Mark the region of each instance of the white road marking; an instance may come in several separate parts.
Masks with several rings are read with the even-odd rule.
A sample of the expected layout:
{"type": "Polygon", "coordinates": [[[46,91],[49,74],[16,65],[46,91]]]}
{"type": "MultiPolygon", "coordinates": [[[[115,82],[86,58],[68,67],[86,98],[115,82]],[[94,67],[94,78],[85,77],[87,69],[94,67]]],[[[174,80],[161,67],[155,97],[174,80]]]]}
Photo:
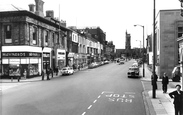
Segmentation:
{"type": "Polygon", "coordinates": [[[109,93],[114,93],[109,91],[104,91],[100,94],[109,93]]]}
{"type": "Polygon", "coordinates": [[[91,105],[87,108],[89,109],[93,106],[91,105]]]}
{"type": "Polygon", "coordinates": [[[85,115],[87,113],[85,112],[84,111],[82,115],[85,115]]]}
{"type": "Polygon", "coordinates": [[[125,94],[135,94],[135,92],[125,92],[125,94]]]}
{"type": "Polygon", "coordinates": [[[97,100],[96,100],[92,103],[96,103],[97,100]]]}
{"type": "Polygon", "coordinates": [[[102,96],[100,95],[97,97],[100,98],[102,96]]]}

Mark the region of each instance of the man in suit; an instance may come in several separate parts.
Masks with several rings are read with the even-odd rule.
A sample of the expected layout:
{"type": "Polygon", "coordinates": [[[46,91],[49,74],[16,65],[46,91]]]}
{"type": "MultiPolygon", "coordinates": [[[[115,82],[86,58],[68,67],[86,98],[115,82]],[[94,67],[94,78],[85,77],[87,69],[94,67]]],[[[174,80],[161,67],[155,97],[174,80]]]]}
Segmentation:
{"type": "Polygon", "coordinates": [[[169,81],[168,77],[165,72],[162,79],[162,85],[163,93],[166,93],[167,91],[167,86],[169,82],[169,81]]]}
{"type": "Polygon", "coordinates": [[[182,115],[183,113],[183,91],[179,90],[181,89],[181,85],[176,85],[176,88],[177,90],[170,93],[169,94],[170,97],[174,99],[174,102],[173,102],[175,110],[175,115],[182,115]]]}

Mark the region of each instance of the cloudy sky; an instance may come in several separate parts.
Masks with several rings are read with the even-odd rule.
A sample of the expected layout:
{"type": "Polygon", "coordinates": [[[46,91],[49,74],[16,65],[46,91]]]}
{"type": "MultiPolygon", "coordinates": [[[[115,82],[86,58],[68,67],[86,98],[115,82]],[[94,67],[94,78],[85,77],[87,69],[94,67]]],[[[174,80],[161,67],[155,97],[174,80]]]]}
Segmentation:
{"type": "MultiPolygon", "coordinates": [[[[153,1],[155,0],[42,0],[45,2],[44,5],[44,15],[46,10],[54,10],[54,13],[55,17],[59,17],[59,11],[60,13],[60,19],[64,20],[67,22],[67,26],[75,26],[79,27],[92,26],[99,26],[105,33],[106,31],[106,37],[107,41],[113,41],[113,42],[117,49],[121,48],[125,48],[125,35],[126,29],[131,35],[131,44],[132,48],[135,47],[140,47],[140,43],[139,40],[142,41],[143,34],[143,30],[141,26],[134,27],[135,24],[145,25],[145,37],[150,34],[152,33],[153,13],[153,1]]],[[[156,12],[157,14],[159,10],[166,9],[180,9],[180,4],[179,0],[156,0],[156,12]]],[[[35,4],[35,0],[1,0],[0,5],[0,7],[5,6],[9,4],[12,4],[17,7],[20,8],[28,10],[28,4],[32,4],[31,3],[35,4]]]]}

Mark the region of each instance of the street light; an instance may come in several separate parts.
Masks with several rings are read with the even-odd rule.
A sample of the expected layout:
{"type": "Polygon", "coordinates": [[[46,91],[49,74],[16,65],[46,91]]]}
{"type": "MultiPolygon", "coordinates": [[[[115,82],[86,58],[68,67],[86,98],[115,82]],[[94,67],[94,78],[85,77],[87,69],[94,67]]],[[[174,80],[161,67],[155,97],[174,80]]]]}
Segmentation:
{"type": "Polygon", "coordinates": [[[155,98],[156,98],[156,90],[155,83],[156,85],[155,74],[155,58],[156,60],[155,55],[155,10],[156,12],[155,5],[155,0],[154,0],[154,4],[153,13],[153,80],[154,78],[153,82],[152,80],[153,84],[152,90],[153,89],[152,93],[152,97],[155,98]]]}
{"type": "Polygon", "coordinates": [[[3,41],[1,37],[1,78],[2,80],[3,70],[3,65],[2,60],[3,62],[2,53],[3,55],[2,51],[3,43],[2,44],[3,41]]]}
{"type": "Polygon", "coordinates": [[[142,58],[143,64],[143,77],[145,77],[145,73],[144,64],[144,26],[142,25],[133,25],[136,26],[134,27],[139,26],[143,28],[143,54],[142,58]]]}

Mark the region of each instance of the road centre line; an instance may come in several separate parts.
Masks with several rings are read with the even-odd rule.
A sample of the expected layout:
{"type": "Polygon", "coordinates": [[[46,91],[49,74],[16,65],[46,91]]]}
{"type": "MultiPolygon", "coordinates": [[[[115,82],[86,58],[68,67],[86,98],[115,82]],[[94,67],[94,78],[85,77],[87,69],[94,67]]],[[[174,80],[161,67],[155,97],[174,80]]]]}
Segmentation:
{"type": "Polygon", "coordinates": [[[87,113],[85,112],[84,111],[82,115],[85,115],[87,113]]]}
{"type": "Polygon", "coordinates": [[[100,98],[102,96],[100,95],[97,97],[100,98]]]}
{"type": "Polygon", "coordinates": [[[93,106],[91,105],[87,108],[89,109],[93,106]]]}
{"type": "Polygon", "coordinates": [[[92,103],[96,103],[97,100],[96,100],[92,103]]]}

